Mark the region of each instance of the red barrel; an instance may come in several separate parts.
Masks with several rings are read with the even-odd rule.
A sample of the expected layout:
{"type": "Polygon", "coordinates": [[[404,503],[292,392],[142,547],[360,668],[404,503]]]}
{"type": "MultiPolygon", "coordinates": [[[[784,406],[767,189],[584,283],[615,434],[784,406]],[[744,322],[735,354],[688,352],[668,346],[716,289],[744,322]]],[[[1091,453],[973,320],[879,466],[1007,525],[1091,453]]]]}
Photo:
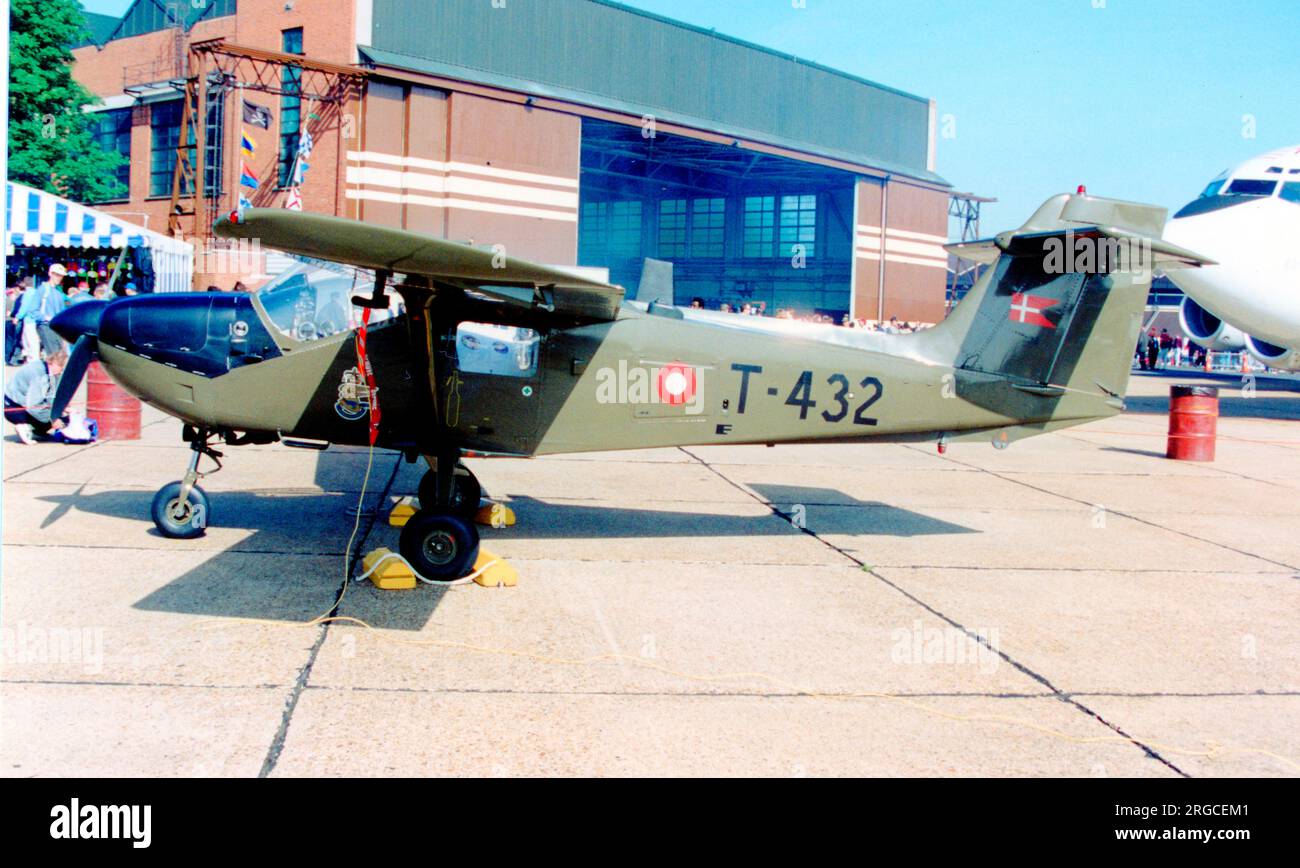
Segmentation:
{"type": "Polygon", "coordinates": [[[1193,385],[1178,385],[1171,388],[1169,423],[1166,455],[1168,459],[1209,462],[1214,460],[1219,411],[1217,387],[1193,385]]]}
{"type": "Polygon", "coordinates": [[[142,409],[141,402],[111,380],[98,362],[91,362],[87,374],[87,398],[86,415],[97,422],[99,440],[136,440],[140,438],[142,409]]]}

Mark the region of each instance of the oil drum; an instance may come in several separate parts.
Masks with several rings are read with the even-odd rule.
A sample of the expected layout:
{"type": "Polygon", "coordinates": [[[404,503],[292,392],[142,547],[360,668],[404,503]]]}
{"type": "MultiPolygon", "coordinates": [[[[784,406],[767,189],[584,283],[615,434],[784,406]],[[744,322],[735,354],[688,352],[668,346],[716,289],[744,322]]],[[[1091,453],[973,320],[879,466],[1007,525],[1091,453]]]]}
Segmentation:
{"type": "Polygon", "coordinates": [[[1166,454],[1168,459],[1209,462],[1214,460],[1219,410],[1218,387],[1191,385],[1176,385],[1171,388],[1169,422],[1166,454]]]}
{"type": "Polygon", "coordinates": [[[140,438],[142,410],[141,402],[112,381],[98,362],[92,362],[87,372],[87,391],[86,416],[97,421],[99,440],[136,440],[140,438]]]}

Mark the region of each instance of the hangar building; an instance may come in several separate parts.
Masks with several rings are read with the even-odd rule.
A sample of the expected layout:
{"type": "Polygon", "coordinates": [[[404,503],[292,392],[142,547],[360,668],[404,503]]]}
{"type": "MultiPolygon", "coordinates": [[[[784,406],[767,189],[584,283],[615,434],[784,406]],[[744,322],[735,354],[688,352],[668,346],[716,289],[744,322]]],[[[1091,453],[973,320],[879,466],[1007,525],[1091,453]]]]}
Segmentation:
{"type": "Polygon", "coordinates": [[[607,267],[613,280],[635,290],[646,258],[673,262],[677,303],[701,296],[709,306],[752,301],[774,308],[933,322],[943,317],[949,185],[934,172],[934,102],[804,60],[605,0],[184,0],[136,0],[119,21],[95,19],[93,41],[76,49],[75,76],[100,97],[100,142],[132,158],[120,175],[120,197],[104,209],[143,216],[193,240],[206,239],[212,218],[238,204],[242,160],[261,183],[241,190],[256,206],[281,206],[292,193],[306,208],[483,244],[502,244],[509,254],[553,264],[607,267]],[[270,128],[252,130],[256,153],[241,155],[242,101],[269,111],[270,128]],[[303,131],[311,133],[310,167],[297,190],[290,190],[303,131]]]}

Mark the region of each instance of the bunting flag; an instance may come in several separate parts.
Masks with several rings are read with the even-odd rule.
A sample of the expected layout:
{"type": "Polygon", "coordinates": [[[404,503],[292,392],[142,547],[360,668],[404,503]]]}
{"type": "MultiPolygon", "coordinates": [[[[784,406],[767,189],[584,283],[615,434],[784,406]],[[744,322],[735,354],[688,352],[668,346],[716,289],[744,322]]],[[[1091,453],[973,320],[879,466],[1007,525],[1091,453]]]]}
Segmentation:
{"type": "Polygon", "coordinates": [[[242,132],[241,137],[242,138],[241,149],[242,154],[245,159],[250,161],[254,159],[256,154],[257,144],[255,140],[249,136],[247,132],[242,132]]]}
{"type": "Polygon", "coordinates": [[[246,197],[241,191],[238,197],[238,209],[242,210],[253,207],[251,200],[246,197]]]}
{"type": "Polygon", "coordinates": [[[294,162],[290,176],[290,187],[284,203],[284,208],[295,211],[302,211],[302,203],[301,186],[305,180],[306,173],[310,167],[306,159],[311,153],[313,146],[313,141],[309,132],[304,129],[300,135],[294,162]]]}
{"type": "Polygon", "coordinates": [[[248,165],[246,161],[241,161],[241,168],[240,185],[255,190],[260,186],[260,182],[255,173],[248,165]]]}

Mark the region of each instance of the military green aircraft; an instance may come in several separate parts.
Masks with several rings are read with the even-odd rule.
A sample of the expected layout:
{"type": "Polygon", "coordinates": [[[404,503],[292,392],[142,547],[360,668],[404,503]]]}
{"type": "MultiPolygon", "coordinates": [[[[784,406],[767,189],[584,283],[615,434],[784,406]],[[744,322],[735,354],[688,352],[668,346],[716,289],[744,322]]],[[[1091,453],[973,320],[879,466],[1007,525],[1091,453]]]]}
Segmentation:
{"type": "Polygon", "coordinates": [[[511,259],[501,252],[329,216],[270,209],[242,209],[217,221],[215,234],[373,272],[373,283],[351,299],[347,280],[326,286],[301,279],[255,294],[174,294],[82,303],[57,317],[52,327],[75,345],[52,409],[60,415],[94,356],[123,388],[179,419],[193,452],[185,478],[162,487],[153,501],[153,520],[164,535],[181,538],[200,535],[212,517],[207,495],[198,487],[200,457],[221,458],[213,446],[283,441],[290,445],[378,444],[430,465],[419,490],[420,509],[402,531],[400,553],[428,580],[455,580],[472,568],[480,540],[470,517],[479,508],[480,486],[460,460],[465,454],[524,456],[687,445],[840,442],[989,442],[1000,448],[1018,439],[1114,415],[1122,406],[1153,267],[1205,265],[1209,260],[1162,241],[1163,208],[1066,193],[1048,200],[1021,229],[949,249],[992,266],[944,322],[915,334],[897,335],[625,301],[623,289],[567,270],[511,259]],[[354,321],[357,308],[393,314],[361,330],[354,321]]]}

